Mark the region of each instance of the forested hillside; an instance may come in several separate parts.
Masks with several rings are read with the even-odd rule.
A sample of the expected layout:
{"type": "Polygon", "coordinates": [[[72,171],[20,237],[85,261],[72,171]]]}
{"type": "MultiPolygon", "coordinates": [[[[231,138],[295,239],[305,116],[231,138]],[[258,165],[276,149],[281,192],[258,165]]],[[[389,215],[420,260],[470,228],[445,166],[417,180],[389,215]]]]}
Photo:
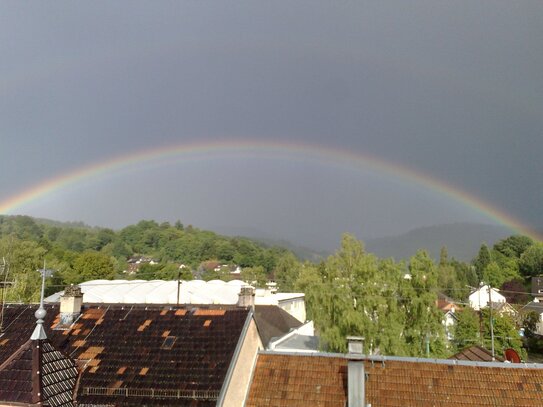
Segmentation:
{"type": "Polygon", "coordinates": [[[36,219],[26,216],[0,216],[0,258],[6,261],[7,279],[15,282],[10,290],[6,290],[8,299],[16,301],[38,300],[38,269],[43,268],[44,261],[48,269],[54,270],[53,278],[48,279],[48,291],[60,290],[64,285],[92,279],[122,277],[150,279],[155,278],[169,279],[177,278],[180,264],[184,265],[182,278],[191,278],[200,269],[200,277],[206,279],[226,277],[225,270],[201,270],[202,262],[213,260],[221,264],[240,266],[246,273],[258,275],[259,280],[267,280],[283,257],[294,257],[287,249],[266,246],[242,237],[236,238],[225,237],[177,222],[173,225],[145,220],[117,231],[105,228],[90,227],[79,223],[61,223],[36,219]],[[127,260],[136,255],[154,259],[157,264],[145,264],[134,276],[123,273],[127,268],[127,260]]]}

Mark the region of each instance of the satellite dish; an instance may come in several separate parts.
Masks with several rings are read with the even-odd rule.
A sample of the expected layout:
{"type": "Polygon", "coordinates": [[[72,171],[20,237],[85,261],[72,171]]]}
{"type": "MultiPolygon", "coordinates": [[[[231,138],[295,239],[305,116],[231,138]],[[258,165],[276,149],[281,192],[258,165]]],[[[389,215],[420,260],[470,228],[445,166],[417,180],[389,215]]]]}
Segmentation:
{"type": "Polygon", "coordinates": [[[521,363],[521,359],[517,352],[513,349],[511,348],[509,348],[505,350],[505,360],[511,363],[521,363]]]}

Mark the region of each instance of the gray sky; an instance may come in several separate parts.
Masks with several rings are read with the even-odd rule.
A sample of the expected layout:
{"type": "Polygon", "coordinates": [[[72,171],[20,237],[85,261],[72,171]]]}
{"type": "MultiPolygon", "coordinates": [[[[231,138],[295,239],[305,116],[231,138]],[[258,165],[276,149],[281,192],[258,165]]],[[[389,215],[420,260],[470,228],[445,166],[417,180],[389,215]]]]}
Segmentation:
{"type": "MultiPolygon", "coordinates": [[[[151,148],[242,139],[269,142],[307,143],[376,157],[424,173],[475,196],[531,226],[541,228],[543,127],[543,4],[539,1],[426,1],[311,1],[37,2],[0,2],[0,203],[36,185],[88,165],[151,148]]],[[[11,212],[118,228],[141,219],[176,220],[206,228],[252,230],[316,247],[332,247],[345,230],[366,238],[400,233],[415,227],[461,221],[492,223],[491,219],[460,202],[446,198],[432,190],[383,172],[315,160],[219,155],[194,161],[172,160],[144,163],[76,183],[15,209],[11,212]]]]}

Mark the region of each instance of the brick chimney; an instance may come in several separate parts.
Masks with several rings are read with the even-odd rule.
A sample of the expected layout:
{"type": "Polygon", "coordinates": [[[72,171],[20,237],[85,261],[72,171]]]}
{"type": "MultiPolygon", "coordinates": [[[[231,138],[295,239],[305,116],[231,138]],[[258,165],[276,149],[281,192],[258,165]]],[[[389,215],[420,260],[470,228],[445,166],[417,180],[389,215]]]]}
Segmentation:
{"type": "Polygon", "coordinates": [[[348,344],[348,353],[346,356],[348,360],[348,407],[365,407],[365,378],[363,352],[363,347],[364,337],[347,336],[348,344]]]}
{"type": "Polygon", "coordinates": [[[71,285],[65,288],[64,294],[60,298],[60,319],[59,326],[64,327],[68,327],[77,319],[81,312],[81,308],[83,303],[83,297],[81,289],[78,285],[71,285]]]}
{"type": "Polygon", "coordinates": [[[238,302],[238,306],[245,307],[254,307],[255,301],[255,291],[253,287],[249,286],[242,286],[240,290],[238,302]]]}

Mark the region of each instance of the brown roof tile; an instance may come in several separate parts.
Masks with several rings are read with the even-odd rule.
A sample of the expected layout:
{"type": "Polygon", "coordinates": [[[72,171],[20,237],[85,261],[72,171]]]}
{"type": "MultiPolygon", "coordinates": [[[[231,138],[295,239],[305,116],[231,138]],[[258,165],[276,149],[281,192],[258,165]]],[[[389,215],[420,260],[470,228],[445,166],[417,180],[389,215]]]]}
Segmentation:
{"type": "MultiPolygon", "coordinates": [[[[501,367],[495,364],[480,364],[461,362],[455,365],[448,361],[437,362],[403,358],[394,360],[374,361],[365,360],[366,386],[366,403],[381,407],[425,407],[436,406],[449,407],[472,406],[525,406],[533,407],[541,402],[541,383],[543,383],[543,368],[522,368],[505,365],[501,367]]],[[[269,406],[310,406],[344,407],[347,396],[347,360],[341,355],[334,356],[310,355],[292,355],[263,353],[259,355],[246,407],[269,406]]]]}
{"type": "MultiPolygon", "coordinates": [[[[486,362],[493,362],[492,353],[487,349],[477,345],[466,348],[449,358],[450,359],[486,362]]],[[[502,357],[495,355],[495,360],[501,362],[505,361],[502,357]]]]}

